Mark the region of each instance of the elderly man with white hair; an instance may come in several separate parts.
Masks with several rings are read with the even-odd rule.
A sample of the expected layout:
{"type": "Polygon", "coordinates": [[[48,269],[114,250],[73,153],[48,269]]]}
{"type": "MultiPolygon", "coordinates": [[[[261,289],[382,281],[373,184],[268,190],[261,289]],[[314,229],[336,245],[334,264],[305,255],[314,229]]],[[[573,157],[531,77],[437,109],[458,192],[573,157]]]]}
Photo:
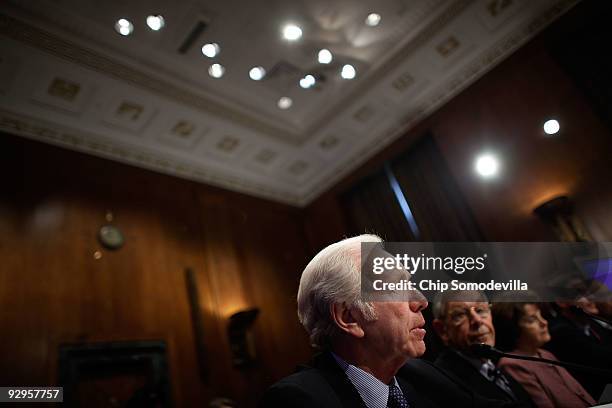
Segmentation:
{"type": "Polygon", "coordinates": [[[417,291],[408,302],[364,302],[361,298],[360,275],[361,259],[361,242],[382,242],[379,237],[372,235],[361,235],[332,244],[318,253],[306,267],[302,274],[297,298],[299,319],[309,334],[313,345],[322,351],[308,367],[280,381],[269,389],[262,400],[262,407],[360,407],[375,408],[398,407],[424,407],[433,406],[430,401],[422,397],[408,381],[395,377],[396,373],[409,359],[421,356],[425,350],[425,322],[421,312],[427,305],[426,299],[417,291]]]}
{"type": "Polygon", "coordinates": [[[533,401],[523,387],[509,375],[498,368],[494,362],[486,358],[481,358],[473,354],[471,347],[477,344],[484,344],[495,347],[495,329],[489,302],[487,296],[483,293],[478,291],[450,292],[438,293],[434,301],[433,311],[434,317],[433,326],[447,348],[435,361],[435,366],[444,371],[459,384],[469,387],[480,396],[491,400],[490,406],[496,405],[514,407],[534,407],[533,401]]]}

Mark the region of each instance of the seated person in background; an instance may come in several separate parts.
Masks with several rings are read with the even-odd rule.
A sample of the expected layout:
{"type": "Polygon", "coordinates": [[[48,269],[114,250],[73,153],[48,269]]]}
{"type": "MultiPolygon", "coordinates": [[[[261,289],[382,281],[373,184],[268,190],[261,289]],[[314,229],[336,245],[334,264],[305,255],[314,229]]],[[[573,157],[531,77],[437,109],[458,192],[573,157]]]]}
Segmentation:
{"type": "Polygon", "coordinates": [[[434,328],[448,349],[443,352],[435,361],[435,365],[444,370],[454,377],[455,381],[463,384],[482,396],[500,402],[504,402],[511,406],[533,407],[533,403],[529,395],[518,382],[509,375],[498,369],[491,360],[478,358],[470,353],[470,345],[484,343],[495,347],[495,332],[489,303],[483,292],[458,292],[446,291],[438,294],[434,301],[433,309],[434,319],[433,324],[434,328]]]}
{"type": "Polygon", "coordinates": [[[361,242],[381,242],[380,238],[370,235],[362,235],[330,245],[317,254],[306,267],[302,274],[297,297],[299,318],[309,334],[312,344],[324,350],[322,354],[315,357],[311,365],[273,385],[265,394],[261,403],[261,407],[314,407],[318,408],[351,407],[383,408],[388,407],[422,407],[435,406],[427,400],[407,381],[395,376],[400,367],[409,359],[421,356],[425,350],[422,309],[427,308],[427,302],[420,292],[415,291],[414,300],[402,302],[363,302],[360,297],[361,242]]]}
{"type": "MultiPolygon", "coordinates": [[[[555,355],[559,360],[580,364],[597,368],[608,369],[612,366],[612,334],[587,315],[582,312],[583,310],[589,313],[597,312],[597,306],[585,296],[579,294],[574,301],[556,301],[548,319],[551,340],[543,347],[555,355]]],[[[612,383],[612,378],[608,378],[604,375],[569,369],[569,371],[596,400],[601,395],[606,384],[612,383]]]]}
{"type": "MultiPolygon", "coordinates": [[[[586,407],[594,405],[595,401],[565,368],[548,364],[522,360],[502,358],[498,365],[520,382],[538,407],[552,408],[557,407],[586,407]]],[[[548,331],[548,323],[541,315],[540,308],[536,302],[537,298],[534,294],[531,302],[496,302],[492,308],[499,349],[519,354],[553,360],[557,360],[553,354],[540,348],[550,340],[550,335],[548,331]]]]}
{"type": "MultiPolygon", "coordinates": [[[[612,293],[606,285],[599,281],[593,279],[588,286],[587,291],[587,299],[593,302],[597,310],[597,315],[609,321],[612,320],[612,293]]],[[[612,324],[597,320],[596,322],[603,328],[607,330],[612,330],[612,324]]]]}

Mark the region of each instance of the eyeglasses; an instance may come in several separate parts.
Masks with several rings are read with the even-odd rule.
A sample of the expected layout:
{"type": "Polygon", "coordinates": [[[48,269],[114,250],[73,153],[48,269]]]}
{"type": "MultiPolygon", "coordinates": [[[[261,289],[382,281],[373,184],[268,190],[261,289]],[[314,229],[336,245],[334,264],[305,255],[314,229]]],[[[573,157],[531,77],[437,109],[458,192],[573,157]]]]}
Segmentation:
{"type": "Polygon", "coordinates": [[[489,317],[491,313],[490,306],[491,305],[485,304],[484,305],[474,306],[467,308],[457,308],[449,312],[448,315],[452,324],[456,325],[460,325],[464,323],[469,320],[472,316],[472,310],[480,318],[484,319],[489,317]]]}

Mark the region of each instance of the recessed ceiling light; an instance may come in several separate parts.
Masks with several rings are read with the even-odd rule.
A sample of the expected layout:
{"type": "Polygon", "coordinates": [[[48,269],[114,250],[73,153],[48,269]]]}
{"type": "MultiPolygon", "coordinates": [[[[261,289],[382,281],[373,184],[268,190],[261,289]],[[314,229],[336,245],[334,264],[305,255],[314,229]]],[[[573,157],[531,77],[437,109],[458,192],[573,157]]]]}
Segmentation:
{"type": "Polygon", "coordinates": [[[220,46],[216,43],[208,43],[203,46],[202,47],[202,54],[207,57],[212,58],[213,58],[219,54],[220,50],[220,46]]]}
{"type": "Polygon", "coordinates": [[[249,77],[253,80],[257,81],[262,79],[265,75],[266,72],[264,68],[260,66],[256,66],[258,67],[253,67],[249,72],[249,77]]]}
{"type": "Polygon", "coordinates": [[[352,65],[348,64],[347,64],[342,67],[341,75],[343,79],[351,79],[355,78],[356,74],[356,70],[355,69],[352,65]]]}
{"type": "Polygon", "coordinates": [[[476,159],[475,164],[475,169],[478,174],[484,178],[491,178],[497,175],[499,168],[499,162],[496,156],[490,153],[486,153],[481,155],[476,159]]]}
{"type": "Polygon", "coordinates": [[[302,31],[300,27],[294,24],[287,24],[283,29],[283,37],[288,40],[290,41],[294,41],[302,37],[302,31]]]}
{"type": "Polygon", "coordinates": [[[282,97],[278,100],[277,104],[279,108],[285,110],[291,107],[292,105],[292,99],[288,97],[282,97]]]}
{"type": "Polygon", "coordinates": [[[546,121],[543,126],[543,128],[546,134],[551,135],[556,134],[560,129],[560,125],[558,121],[553,119],[546,121]]]}
{"type": "Polygon", "coordinates": [[[316,81],[315,77],[313,75],[309,74],[299,80],[299,84],[301,88],[307,89],[315,85],[316,81]]]}
{"type": "Polygon", "coordinates": [[[215,63],[210,66],[208,70],[210,76],[214,78],[220,78],[224,75],[225,69],[221,64],[215,63]]]}
{"type": "Polygon", "coordinates": [[[332,61],[333,57],[331,52],[329,50],[325,49],[321,49],[318,54],[318,59],[319,63],[324,64],[328,64],[332,61]]]}
{"type": "Polygon", "coordinates": [[[133,31],[134,27],[132,23],[128,20],[124,18],[120,18],[116,23],[115,26],[115,30],[120,34],[124,36],[130,35],[133,31]]]}
{"type": "Polygon", "coordinates": [[[164,27],[165,23],[163,16],[159,15],[149,15],[146,20],[146,22],[149,28],[155,31],[157,31],[164,27]]]}
{"type": "Polygon", "coordinates": [[[369,26],[373,27],[378,25],[380,23],[381,19],[381,18],[380,14],[376,13],[370,13],[366,18],[365,23],[369,26]]]}

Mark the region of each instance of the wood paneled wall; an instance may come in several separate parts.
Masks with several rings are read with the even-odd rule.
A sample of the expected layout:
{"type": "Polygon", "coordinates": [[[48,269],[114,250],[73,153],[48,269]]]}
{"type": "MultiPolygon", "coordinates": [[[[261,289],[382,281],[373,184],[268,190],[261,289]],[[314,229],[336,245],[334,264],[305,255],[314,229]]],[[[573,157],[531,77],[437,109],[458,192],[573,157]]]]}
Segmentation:
{"type": "Polygon", "coordinates": [[[177,406],[204,406],[212,396],[227,396],[238,400],[241,406],[253,406],[259,395],[271,382],[291,372],[297,363],[308,358],[310,351],[305,333],[297,321],[295,299],[299,275],[310,255],[300,213],[295,209],[271,203],[2,134],[0,138],[2,191],[0,199],[0,385],[47,385],[57,382],[58,345],[71,342],[152,339],[163,339],[168,342],[173,396],[177,406]],[[261,311],[253,329],[260,364],[250,369],[239,370],[232,367],[226,332],[228,316],[247,307],[258,307],[261,311]],[[199,377],[193,331],[184,272],[185,268],[192,268],[196,274],[202,307],[208,375],[204,380],[199,377]],[[97,240],[97,231],[104,223],[107,210],[114,214],[113,223],[121,228],[126,238],[125,246],[117,251],[103,250],[97,240]],[[99,260],[93,257],[97,250],[103,255],[99,260]]]}
{"type": "Polygon", "coordinates": [[[361,179],[380,168],[385,161],[396,157],[429,132],[434,136],[450,170],[487,240],[494,241],[540,241],[557,240],[551,230],[531,213],[534,208],[556,195],[566,194],[575,202],[577,213],[597,240],[612,240],[612,135],[602,119],[596,116],[584,95],[549,53],[550,45],[558,41],[559,32],[569,32],[578,24],[588,24],[588,20],[581,19],[584,10],[572,10],[531,42],[499,65],[383,151],[315,201],[306,211],[308,232],[315,246],[334,241],[343,235],[347,225],[345,218],[337,215],[335,224],[320,223],[320,218],[332,214],[343,214],[338,197],[361,179]],[[490,181],[481,180],[473,170],[474,160],[479,153],[487,150],[496,152],[502,160],[500,178],[490,181]],[[560,122],[561,132],[554,136],[546,136],[542,128],[544,121],[554,117],[560,122]]]}

